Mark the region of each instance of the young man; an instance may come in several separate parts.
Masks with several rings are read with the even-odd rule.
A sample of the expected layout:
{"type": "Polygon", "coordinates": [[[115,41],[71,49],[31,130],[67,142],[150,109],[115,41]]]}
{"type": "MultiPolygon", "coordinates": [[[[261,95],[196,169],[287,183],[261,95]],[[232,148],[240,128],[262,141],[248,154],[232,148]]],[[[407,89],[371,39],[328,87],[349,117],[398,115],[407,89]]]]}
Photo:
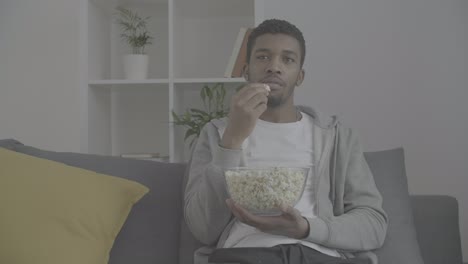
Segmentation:
{"type": "Polygon", "coordinates": [[[185,195],[185,219],[191,231],[197,239],[208,245],[216,245],[217,249],[210,253],[210,263],[232,262],[237,263],[377,263],[376,256],[369,251],[378,248],[383,244],[387,226],[387,217],[382,208],[382,200],[355,134],[345,127],[334,117],[326,122],[311,108],[295,106],[293,100],[294,89],[301,84],[304,78],[303,66],[306,50],[303,35],[295,26],[283,20],[271,19],[260,24],[250,35],[247,50],[247,64],[243,73],[248,83],[232,97],[228,118],[213,120],[205,126],[200,135],[193,153],[185,195]],[[261,216],[252,214],[229,199],[225,185],[224,170],[233,166],[312,166],[303,196],[295,207],[281,207],[283,214],[279,216],[261,216]]]}

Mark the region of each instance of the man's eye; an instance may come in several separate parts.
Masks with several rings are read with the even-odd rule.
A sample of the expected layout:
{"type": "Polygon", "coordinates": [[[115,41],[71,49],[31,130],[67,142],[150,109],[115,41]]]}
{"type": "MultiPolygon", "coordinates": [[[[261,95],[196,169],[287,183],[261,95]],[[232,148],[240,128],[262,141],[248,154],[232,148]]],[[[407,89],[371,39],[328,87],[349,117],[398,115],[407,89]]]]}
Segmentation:
{"type": "Polygon", "coordinates": [[[285,58],[285,61],[288,63],[293,63],[296,61],[292,58],[285,58]]]}
{"type": "Polygon", "coordinates": [[[268,58],[268,57],[264,55],[261,55],[257,56],[257,59],[262,60],[264,60],[268,58]]]}

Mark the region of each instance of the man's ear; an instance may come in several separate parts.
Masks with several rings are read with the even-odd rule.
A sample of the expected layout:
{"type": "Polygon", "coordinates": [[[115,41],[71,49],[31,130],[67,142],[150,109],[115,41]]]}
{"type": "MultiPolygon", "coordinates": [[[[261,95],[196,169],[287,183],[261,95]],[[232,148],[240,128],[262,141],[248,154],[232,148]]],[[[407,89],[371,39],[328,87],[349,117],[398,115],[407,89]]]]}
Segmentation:
{"type": "Polygon", "coordinates": [[[303,81],[305,76],[305,72],[304,69],[301,69],[301,70],[298,75],[296,82],[296,86],[300,86],[301,85],[303,81]]]}

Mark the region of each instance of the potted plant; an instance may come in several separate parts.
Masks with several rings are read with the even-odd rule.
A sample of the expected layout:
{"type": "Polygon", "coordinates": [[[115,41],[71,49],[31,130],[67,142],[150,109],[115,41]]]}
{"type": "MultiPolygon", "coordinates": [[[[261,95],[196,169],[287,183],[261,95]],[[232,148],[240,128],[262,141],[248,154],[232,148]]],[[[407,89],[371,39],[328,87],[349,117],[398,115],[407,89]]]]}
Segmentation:
{"type": "Polygon", "coordinates": [[[224,101],[226,94],[226,90],[223,83],[218,83],[211,87],[205,85],[200,92],[200,96],[203,102],[204,109],[198,109],[194,108],[188,109],[185,113],[178,115],[172,110],[172,115],[174,120],[174,124],[183,126],[187,129],[185,133],[184,142],[191,138],[190,147],[192,150],[193,144],[200,134],[201,130],[205,124],[209,122],[213,119],[223,118],[230,112],[224,106],[224,101]]]}
{"type": "Polygon", "coordinates": [[[122,32],[120,36],[132,49],[132,53],[124,55],[123,61],[124,65],[124,73],[126,79],[147,79],[149,59],[147,54],[145,54],[145,47],[150,44],[152,44],[151,40],[154,39],[150,35],[147,29],[147,23],[150,17],[142,18],[135,12],[121,6],[117,6],[116,22],[120,27],[122,32]]]}

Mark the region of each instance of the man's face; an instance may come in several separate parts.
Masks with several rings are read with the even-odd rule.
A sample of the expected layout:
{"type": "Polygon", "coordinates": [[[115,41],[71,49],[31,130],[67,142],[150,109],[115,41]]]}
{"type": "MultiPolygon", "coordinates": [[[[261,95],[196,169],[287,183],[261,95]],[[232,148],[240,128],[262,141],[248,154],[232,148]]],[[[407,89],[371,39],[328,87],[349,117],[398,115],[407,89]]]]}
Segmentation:
{"type": "Polygon", "coordinates": [[[301,51],[299,41],[292,37],[284,34],[265,34],[256,38],[249,61],[244,70],[244,76],[248,82],[255,82],[268,84],[271,89],[268,99],[268,107],[273,108],[280,106],[287,102],[292,103],[292,96],[295,86],[302,83],[304,76],[304,72],[301,66],[301,51]]]}

